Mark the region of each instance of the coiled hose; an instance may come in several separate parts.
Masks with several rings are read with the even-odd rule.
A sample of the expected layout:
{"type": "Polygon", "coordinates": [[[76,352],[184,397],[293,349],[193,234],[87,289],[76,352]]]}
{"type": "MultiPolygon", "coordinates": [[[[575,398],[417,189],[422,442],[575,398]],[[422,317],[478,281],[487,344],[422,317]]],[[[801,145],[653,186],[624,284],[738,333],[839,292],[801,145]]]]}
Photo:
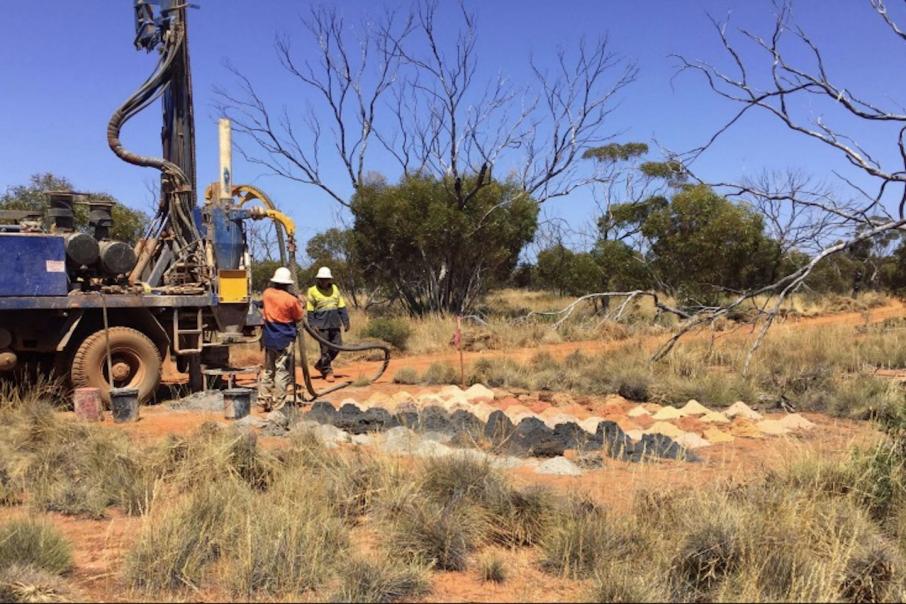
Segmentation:
{"type": "MultiPolygon", "coordinates": [[[[315,341],[331,349],[343,352],[358,352],[370,350],[381,350],[384,354],[381,365],[375,374],[369,379],[369,383],[374,383],[382,376],[388,367],[390,359],[390,348],[383,344],[338,345],[323,338],[317,330],[310,326],[305,317],[301,322],[303,328],[315,341]]],[[[302,335],[300,332],[297,338],[297,347],[299,351],[305,385],[306,389],[313,400],[330,393],[352,385],[352,381],[342,382],[320,392],[316,391],[312,383],[307,358],[307,353],[302,335]]],[[[293,278],[296,282],[295,269],[295,262],[292,263],[293,278]]]]}
{"type": "MultiPolygon", "coordinates": [[[[384,355],[380,367],[374,375],[369,379],[369,383],[375,383],[385,372],[389,366],[391,349],[388,345],[375,343],[352,345],[336,344],[327,340],[303,318],[301,322],[304,331],[321,345],[340,352],[361,352],[369,350],[381,350],[384,355]]],[[[311,397],[308,401],[312,401],[327,394],[352,385],[353,381],[341,382],[322,391],[315,390],[311,377],[303,333],[299,331],[296,338],[296,345],[301,363],[305,388],[311,397]]],[[[275,219],[275,226],[277,230],[279,250],[281,258],[289,258],[289,268],[296,291],[299,291],[297,271],[297,265],[295,257],[296,246],[294,233],[281,222],[275,219]],[[281,227],[287,238],[279,236],[281,227]]],[[[265,195],[253,187],[244,186],[234,187],[234,194],[241,190],[245,195],[242,204],[256,198],[271,210],[276,210],[275,204],[265,195]]],[[[293,368],[294,398],[296,394],[295,383],[295,368],[293,368]]]]}

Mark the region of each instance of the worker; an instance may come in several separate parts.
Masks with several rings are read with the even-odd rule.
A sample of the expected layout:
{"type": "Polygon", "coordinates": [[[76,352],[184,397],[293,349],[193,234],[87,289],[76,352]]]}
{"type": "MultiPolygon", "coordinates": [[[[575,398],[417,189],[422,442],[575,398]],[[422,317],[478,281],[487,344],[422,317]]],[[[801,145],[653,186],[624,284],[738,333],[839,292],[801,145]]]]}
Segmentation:
{"type": "Polygon", "coordinates": [[[294,381],[292,373],[294,369],[293,364],[292,350],[297,334],[297,324],[304,316],[301,298],[291,292],[293,281],[290,271],[284,267],[278,267],[271,279],[269,287],[264,290],[262,302],[264,323],[262,342],[265,352],[264,374],[259,384],[258,404],[266,411],[282,408],[286,401],[287,390],[294,381]]]}
{"type": "MultiPolygon", "coordinates": [[[[350,325],[349,317],[344,299],[338,288],[333,282],[331,270],[327,267],[321,267],[316,275],[316,284],[308,289],[306,300],[309,325],[318,331],[325,340],[338,345],[343,343],[340,330],[341,325],[348,332],[350,325]]],[[[339,352],[321,342],[320,351],[320,357],[315,364],[315,369],[321,372],[323,378],[329,382],[334,382],[332,363],[339,352]]]]}

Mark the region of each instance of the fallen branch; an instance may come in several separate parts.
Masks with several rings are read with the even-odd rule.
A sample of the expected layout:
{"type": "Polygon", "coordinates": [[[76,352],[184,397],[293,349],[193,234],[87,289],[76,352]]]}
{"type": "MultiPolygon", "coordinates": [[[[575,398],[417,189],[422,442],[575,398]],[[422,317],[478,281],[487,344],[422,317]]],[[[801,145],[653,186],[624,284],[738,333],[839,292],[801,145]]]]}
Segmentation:
{"type": "Polygon", "coordinates": [[[559,328],[572,314],[579,304],[585,301],[602,298],[613,298],[626,297],[626,300],[622,302],[613,320],[619,320],[630,302],[639,297],[651,297],[655,306],[659,311],[671,313],[683,318],[689,318],[690,314],[682,310],[665,304],[661,301],[657,292],[645,290],[636,290],[625,292],[601,292],[586,294],[576,299],[561,310],[553,311],[530,312],[521,319],[527,320],[535,316],[563,316],[554,323],[554,329],[559,328]]]}

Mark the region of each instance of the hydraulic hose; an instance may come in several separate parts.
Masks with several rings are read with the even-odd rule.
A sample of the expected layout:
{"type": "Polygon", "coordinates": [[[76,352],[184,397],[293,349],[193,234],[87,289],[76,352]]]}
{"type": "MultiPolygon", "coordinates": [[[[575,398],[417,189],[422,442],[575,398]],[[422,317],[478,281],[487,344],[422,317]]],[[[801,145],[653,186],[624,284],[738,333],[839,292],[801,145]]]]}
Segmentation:
{"type": "MultiPolygon", "coordinates": [[[[360,352],[370,350],[381,350],[384,356],[380,367],[373,376],[369,379],[369,383],[374,383],[382,376],[388,367],[390,359],[390,347],[383,344],[369,344],[347,345],[333,343],[325,339],[315,328],[311,327],[306,318],[302,319],[301,324],[305,331],[318,343],[336,351],[345,352],[360,352]]],[[[311,380],[309,366],[307,360],[307,354],[301,332],[297,337],[297,344],[302,365],[303,376],[306,388],[313,400],[332,392],[349,386],[354,382],[348,381],[337,384],[325,390],[319,392],[315,390],[311,380]]],[[[296,273],[296,265],[293,260],[290,268],[294,281],[297,282],[296,273]]]]}
{"type": "MultiPolygon", "coordinates": [[[[384,374],[389,365],[391,351],[389,346],[377,343],[352,345],[336,344],[327,340],[303,318],[300,323],[304,331],[322,346],[341,352],[361,352],[369,350],[380,350],[384,353],[381,365],[374,375],[369,379],[369,383],[374,383],[384,374]]],[[[294,233],[291,221],[281,221],[276,215],[269,215],[274,221],[278,237],[281,259],[289,258],[289,268],[296,291],[299,291],[296,259],[295,254],[296,247],[294,233]],[[285,230],[286,238],[282,236],[285,230]]],[[[304,385],[312,400],[352,385],[353,381],[341,382],[325,390],[317,391],[312,382],[304,339],[303,331],[298,331],[296,339],[296,344],[303,374],[304,385]]],[[[241,203],[243,204],[254,199],[261,201],[268,209],[278,214],[275,204],[262,192],[252,187],[241,185],[233,188],[234,195],[244,193],[241,203]]],[[[293,372],[295,377],[295,367],[293,372]]]]}
{"type": "Polygon", "coordinates": [[[127,121],[147,107],[162,94],[170,82],[172,66],[186,40],[185,30],[177,30],[175,39],[168,43],[167,47],[156,68],[148,78],[113,114],[108,123],[107,136],[109,146],[114,153],[123,160],[134,165],[156,168],[172,183],[173,194],[171,198],[161,201],[169,205],[165,210],[161,208],[165,223],[169,219],[175,223],[173,234],[180,245],[185,246],[201,239],[193,219],[186,213],[186,208],[191,206],[191,200],[183,200],[185,188],[189,185],[189,178],[178,165],[163,158],[141,155],[125,148],[120,138],[121,129],[127,121]]]}

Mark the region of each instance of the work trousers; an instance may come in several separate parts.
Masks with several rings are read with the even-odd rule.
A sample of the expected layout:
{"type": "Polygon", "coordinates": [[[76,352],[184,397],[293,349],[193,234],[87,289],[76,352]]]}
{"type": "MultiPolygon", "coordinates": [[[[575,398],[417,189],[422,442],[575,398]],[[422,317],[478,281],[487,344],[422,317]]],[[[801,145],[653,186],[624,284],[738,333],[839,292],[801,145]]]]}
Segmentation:
{"type": "Polygon", "coordinates": [[[259,382],[258,397],[258,404],[267,409],[279,409],[285,404],[288,390],[292,383],[292,352],[293,342],[286,347],[280,350],[265,348],[265,360],[263,374],[259,382]]]}
{"type": "MultiPolygon", "coordinates": [[[[330,348],[326,345],[320,342],[320,357],[314,367],[324,375],[327,375],[333,372],[331,365],[333,361],[340,352],[330,348]]],[[[341,330],[338,328],[328,328],[326,329],[318,329],[319,334],[326,340],[334,344],[340,345],[342,342],[341,330]]]]}

